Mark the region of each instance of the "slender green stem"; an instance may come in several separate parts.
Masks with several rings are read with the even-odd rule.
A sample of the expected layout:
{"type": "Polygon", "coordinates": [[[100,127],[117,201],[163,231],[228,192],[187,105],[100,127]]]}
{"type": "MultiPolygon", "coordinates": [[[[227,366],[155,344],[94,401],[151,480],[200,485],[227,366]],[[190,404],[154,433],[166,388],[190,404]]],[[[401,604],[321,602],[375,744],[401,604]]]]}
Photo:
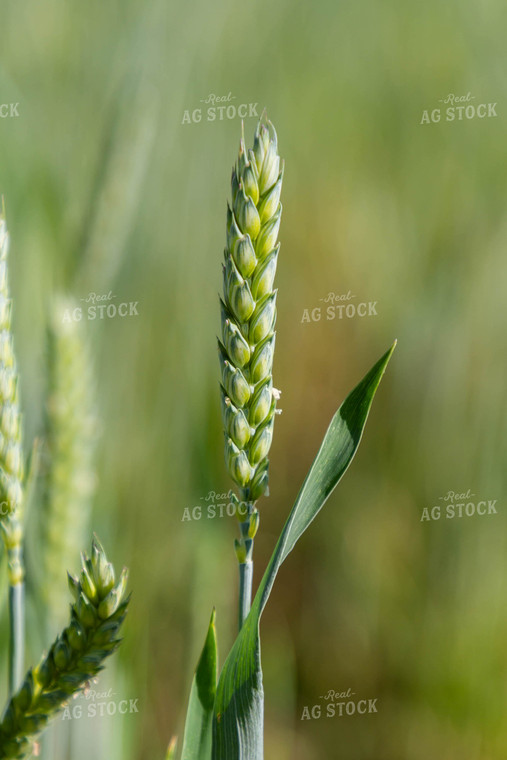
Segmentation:
{"type": "Polygon", "coordinates": [[[6,540],[8,567],[9,597],[9,620],[10,632],[9,655],[9,694],[11,695],[20,687],[24,674],[25,615],[25,594],[23,554],[21,541],[23,536],[21,523],[15,516],[11,515],[6,530],[4,526],[4,535],[6,540]]]}
{"type": "Polygon", "coordinates": [[[254,538],[258,523],[258,513],[253,502],[245,501],[246,511],[242,514],[246,519],[240,522],[240,528],[241,538],[236,547],[237,554],[239,562],[239,604],[238,615],[239,629],[240,631],[251,607],[253,572],[253,556],[254,538]]]}
{"type": "Polygon", "coordinates": [[[9,662],[9,694],[11,695],[20,687],[24,672],[24,650],[25,628],[25,606],[24,602],[25,592],[25,583],[21,581],[9,587],[10,637],[9,662]]]}
{"type": "Polygon", "coordinates": [[[23,678],[24,660],[25,625],[25,588],[24,583],[25,571],[23,561],[23,551],[22,547],[23,533],[22,524],[17,514],[11,514],[4,518],[0,524],[3,541],[6,549],[7,559],[7,573],[9,588],[9,626],[10,632],[8,669],[9,683],[9,695],[18,689],[23,678]]]}
{"type": "Polygon", "coordinates": [[[251,559],[239,564],[239,629],[240,631],[246,618],[250,610],[252,593],[253,567],[253,562],[251,559]]]}

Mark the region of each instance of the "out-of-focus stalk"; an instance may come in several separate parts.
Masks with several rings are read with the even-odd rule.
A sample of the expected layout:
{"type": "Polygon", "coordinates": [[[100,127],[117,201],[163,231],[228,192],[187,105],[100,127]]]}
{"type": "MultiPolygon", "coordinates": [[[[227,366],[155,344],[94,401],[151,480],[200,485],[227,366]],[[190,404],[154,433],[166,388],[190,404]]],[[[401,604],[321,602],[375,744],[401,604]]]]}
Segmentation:
{"type": "Polygon", "coordinates": [[[48,370],[49,384],[46,414],[44,478],[43,530],[45,538],[43,545],[43,592],[46,603],[48,634],[53,635],[55,630],[60,629],[67,616],[67,597],[61,583],[62,569],[73,565],[88,534],[92,499],[95,488],[94,456],[97,433],[97,423],[94,407],[93,369],[89,350],[78,323],[63,321],[65,306],[63,299],[56,303],[48,333],[48,370]]]}
{"type": "Polygon", "coordinates": [[[18,377],[11,326],[12,305],[8,283],[8,263],[9,237],[5,220],[3,201],[0,216],[0,526],[7,555],[9,592],[10,634],[9,663],[9,693],[13,692],[18,686],[23,674],[24,648],[24,580],[25,574],[22,549],[23,535],[22,512],[24,504],[23,482],[24,476],[22,441],[22,423],[19,404],[18,377]]]}

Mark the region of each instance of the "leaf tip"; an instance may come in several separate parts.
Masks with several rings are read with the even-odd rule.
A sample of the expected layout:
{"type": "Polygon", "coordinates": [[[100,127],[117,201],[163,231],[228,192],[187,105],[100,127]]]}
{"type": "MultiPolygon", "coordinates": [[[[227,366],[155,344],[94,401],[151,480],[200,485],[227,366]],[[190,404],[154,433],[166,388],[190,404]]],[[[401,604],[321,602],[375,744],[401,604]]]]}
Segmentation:
{"type": "Polygon", "coordinates": [[[172,760],[176,757],[177,741],[177,737],[173,735],[170,742],[168,747],[166,756],[166,760],[172,760]]]}
{"type": "Polygon", "coordinates": [[[382,366],[382,374],[383,374],[387,366],[398,343],[398,339],[395,339],[393,343],[380,360],[379,359],[378,365],[382,366]]]}

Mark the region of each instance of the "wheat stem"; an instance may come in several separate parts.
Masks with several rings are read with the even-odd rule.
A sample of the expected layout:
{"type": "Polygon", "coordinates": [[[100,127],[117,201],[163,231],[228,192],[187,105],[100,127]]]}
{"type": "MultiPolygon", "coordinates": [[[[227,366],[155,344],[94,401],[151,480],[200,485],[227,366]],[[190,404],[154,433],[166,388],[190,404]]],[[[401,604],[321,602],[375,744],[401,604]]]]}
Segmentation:
{"type": "Polygon", "coordinates": [[[10,630],[9,682],[9,693],[12,694],[20,684],[23,674],[23,646],[25,631],[24,602],[24,583],[9,587],[10,630]]]}
{"type": "Polygon", "coordinates": [[[248,560],[245,562],[239,564],[239,629],[240,631],[246,618],[250,610],[252,593],[253,571],[253,560],[248,560]]]}

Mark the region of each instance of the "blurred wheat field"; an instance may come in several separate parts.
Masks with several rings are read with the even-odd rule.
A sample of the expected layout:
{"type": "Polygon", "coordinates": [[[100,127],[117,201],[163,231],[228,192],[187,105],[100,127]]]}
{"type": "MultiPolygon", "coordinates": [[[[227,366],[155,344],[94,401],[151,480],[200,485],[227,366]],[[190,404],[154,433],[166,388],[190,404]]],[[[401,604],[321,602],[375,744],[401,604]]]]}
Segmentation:
{"type": "MultiPolygon", "coordinates": [[[[371,416],[361,451],[340,487],[281,572],[262,625],[266,699],[266,760],[426,760],[503,760],[507,752],[507,628],[506,377],[507,197],[505,4],[499,1],[364,2],[214,4],[128,0],[80,5],[59,0],[6,2],[1,7],[0,103],[19,103],[19,117],[0,118],[0,192],[5,198],[11,238],[10,277],[27,442],[43,429],[47,324],[54,293],[64,291],[79,307],[90,293],[115,295],[113,303],[137,303],[138,315],[82,322],[94,356],[100,433],[92,524],[116,563],[129,565],[133,598],[122,648],[100,681],[100,690],[138,701],[138,713],[74,720],[71,740],[58,746],[57,760],[162,758],[171,734],[180,733],[192,672],[213,604],[217,609],[220,656],[224,659],[234,635],[236,578],[233,518],[182,520],[185,511],[230,488],[223,460],[216,349],[226,198],[241,127],[239,118],[181,123],[208,95],[234,95],[233,103],[257,104],[275,122],[285,163],[274,384],[283,391],[271,455],[270,497],[261,506],[261,528],[256,543],[256,581],[260,576],[333,411],[375,358],[398,337],[399,344],[371,416]],[[322,703],[321,694],[348,690],[378,699],[378,715],[301,720],[304,707],[322,703]],[[468,94],[478,103],[496,103],[497,118],[420,124],[423,112],[451,93],[468,94]],[[497,500],[497,515],[421,522],[422,510],[438,505],[449,491],[469,491],[478,499],[497,500]],[[359,302],[376,302],[377,316],[327,320],[324,297],[351,291],[359,302]],[[305,309],[323,308],[321,321],[303,321],[305,309]]],[[[28,666],[44,645],[35,604],[29,612],[28,666]]],[[[7,643],[5,601],[2,595],[0,642],[2,677],[7,643]]],[[[37,498],[29,525],[29,551],[37,556],[37,498]]],[[[32,586],[37,585],[37,563],[28,559],[32,586]]],[[[251,139],[256,118],[245,118],[245,131],[251,139]]]]}

